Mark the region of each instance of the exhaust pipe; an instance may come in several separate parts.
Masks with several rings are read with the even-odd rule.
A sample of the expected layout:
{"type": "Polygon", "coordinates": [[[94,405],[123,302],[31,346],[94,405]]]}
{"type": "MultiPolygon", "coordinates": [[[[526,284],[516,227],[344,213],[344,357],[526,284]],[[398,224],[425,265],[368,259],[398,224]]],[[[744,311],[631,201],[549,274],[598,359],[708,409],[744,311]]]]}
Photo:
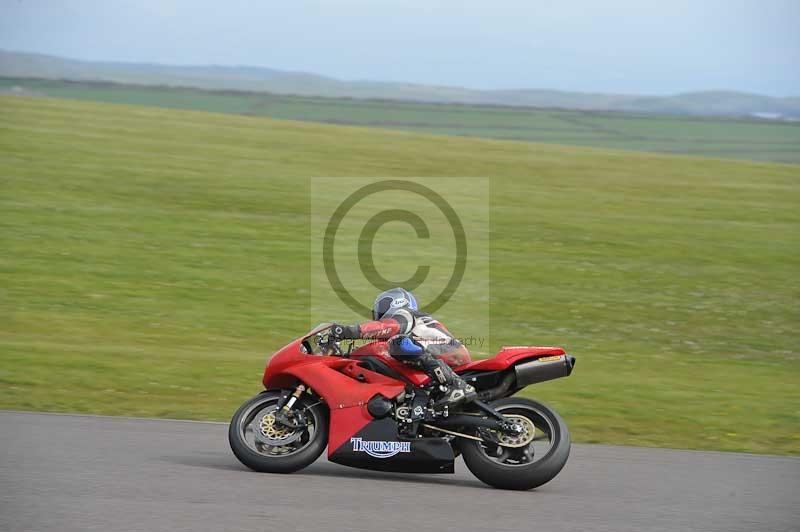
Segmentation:
{"type": "Polygon", "coordinates": [[[516,386],[519,388],[533,384],[568,376],[570,375],[574,367],[576,361],[575,357],[567,355],[562,355],[558,356],[548,356],[520,364],[514,367],[516,379],[516,386]]]}

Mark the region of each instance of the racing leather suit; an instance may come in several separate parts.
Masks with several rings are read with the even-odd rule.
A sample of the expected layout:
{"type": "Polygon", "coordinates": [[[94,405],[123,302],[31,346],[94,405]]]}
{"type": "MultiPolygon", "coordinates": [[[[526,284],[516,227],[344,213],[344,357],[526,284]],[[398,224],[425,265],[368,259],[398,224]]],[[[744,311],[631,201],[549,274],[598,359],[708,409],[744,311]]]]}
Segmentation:
{"type": "Polygon", "coordinates": [[[449,405],[453,405],[462,401],[475,399],[477,395],[473,387],[468,384],[452,370],[451,366],[459,366],[469,361],[468,350],[447,329],[443,324],[428,314],[406,307],[389,309],[380,319],[350,326],[333,325],[332,331],[335,336],[344,339],[365,339],[388,340],[390,355],[405,363],[423,370],[439,385],[442,393],[437,403],[449,405]]]}

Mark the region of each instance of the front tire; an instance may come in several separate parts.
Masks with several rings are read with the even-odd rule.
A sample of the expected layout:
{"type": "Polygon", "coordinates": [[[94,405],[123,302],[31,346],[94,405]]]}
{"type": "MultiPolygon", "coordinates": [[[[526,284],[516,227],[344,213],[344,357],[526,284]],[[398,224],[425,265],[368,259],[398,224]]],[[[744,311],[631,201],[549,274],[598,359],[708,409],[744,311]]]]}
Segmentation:
{"type": "Polygon", "coordinates": [[[505,416],[517,421],[526,427],[534,427],[530,432],[530,443],[521,436],[508,442],[517,447],[506,447],[488,444],[472,440],[461,440],[460,445],[465,463],[469,469],[478,479],[491,486],[502,489],[517,490],[526,490],[538,487],[553,479],[563,468],[569,456],[571,441],[569,432],[563,419],[554,411],[542,403],[528,399],[509,397],[492,402],[491,406],[505,416]],[[546,445],[538,445],[546,441],[546,445]]]}
{"type": "Polygon", "coordinates": [[[254,397],[241,406],[234,415],[229,425],[229,443],[234,454],[244,465],[258,472],[279,473],[291,473],[308,466],[319,457],[327,445],[329,418],[327,409],[321,402],[313,402],[305,395],[295,403],[293,410],[304,412],[308,423],[304,428],[291,431],[275,424],[274,414],[282,395],[280,391],[266,391],[254,397]]]}

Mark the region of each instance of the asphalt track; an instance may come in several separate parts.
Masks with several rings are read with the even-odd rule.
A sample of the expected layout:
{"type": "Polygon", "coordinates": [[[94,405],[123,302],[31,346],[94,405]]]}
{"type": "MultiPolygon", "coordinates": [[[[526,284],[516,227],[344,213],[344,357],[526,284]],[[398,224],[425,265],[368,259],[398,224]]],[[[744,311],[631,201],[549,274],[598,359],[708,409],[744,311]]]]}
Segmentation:
{"type": "Polygon", "coordinates": [[[225,424],[83,416],[0,412],[0,531],[232,531],[236,530],[393,531],[577,531],[800,531],[800,458],[575,444],[566,469],[552,482],[532,492],[509,492],[488,488],[475,479],[459,460],[455,475],[428,476],[377,473],[347,468],[321,460],[304,471],[287,476],[252,473],[239,464],[228,448],[225,424]]]}

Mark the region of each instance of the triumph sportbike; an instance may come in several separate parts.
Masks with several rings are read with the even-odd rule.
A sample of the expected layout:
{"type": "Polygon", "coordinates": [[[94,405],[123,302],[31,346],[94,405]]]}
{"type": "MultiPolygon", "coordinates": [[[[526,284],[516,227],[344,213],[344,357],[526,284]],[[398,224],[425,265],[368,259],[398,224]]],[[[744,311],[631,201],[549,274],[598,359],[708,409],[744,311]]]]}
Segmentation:
{"type": "Polygon", "coordinates": [[[523,490],[534,488],[552,480],[564,466],[570,453],[570,437],[566,424],[556,412],[540,402],[513,396],[526,386],[570,375],[576,360],[557,347],[505,347],[492,358],[467,363],[453,369],[478,391],[478,399],[452,409],[435,405],[438,385],[427,374],[390,357],[386,341],[374,341],[355,348],[354,341],[345,346],[329,334],[330,325],[321,325],[281,349],[269,359],[263,378],[264,390],[241,406],[230,421],[229,440],[234,454],[244,465],[259,472],[290,473],[312,464],[327,447],[329,461],[363,469],[410,473],[454,473],[454,459],[460,454],[468,468],[479,480],[497,488],[523,490]]]}

